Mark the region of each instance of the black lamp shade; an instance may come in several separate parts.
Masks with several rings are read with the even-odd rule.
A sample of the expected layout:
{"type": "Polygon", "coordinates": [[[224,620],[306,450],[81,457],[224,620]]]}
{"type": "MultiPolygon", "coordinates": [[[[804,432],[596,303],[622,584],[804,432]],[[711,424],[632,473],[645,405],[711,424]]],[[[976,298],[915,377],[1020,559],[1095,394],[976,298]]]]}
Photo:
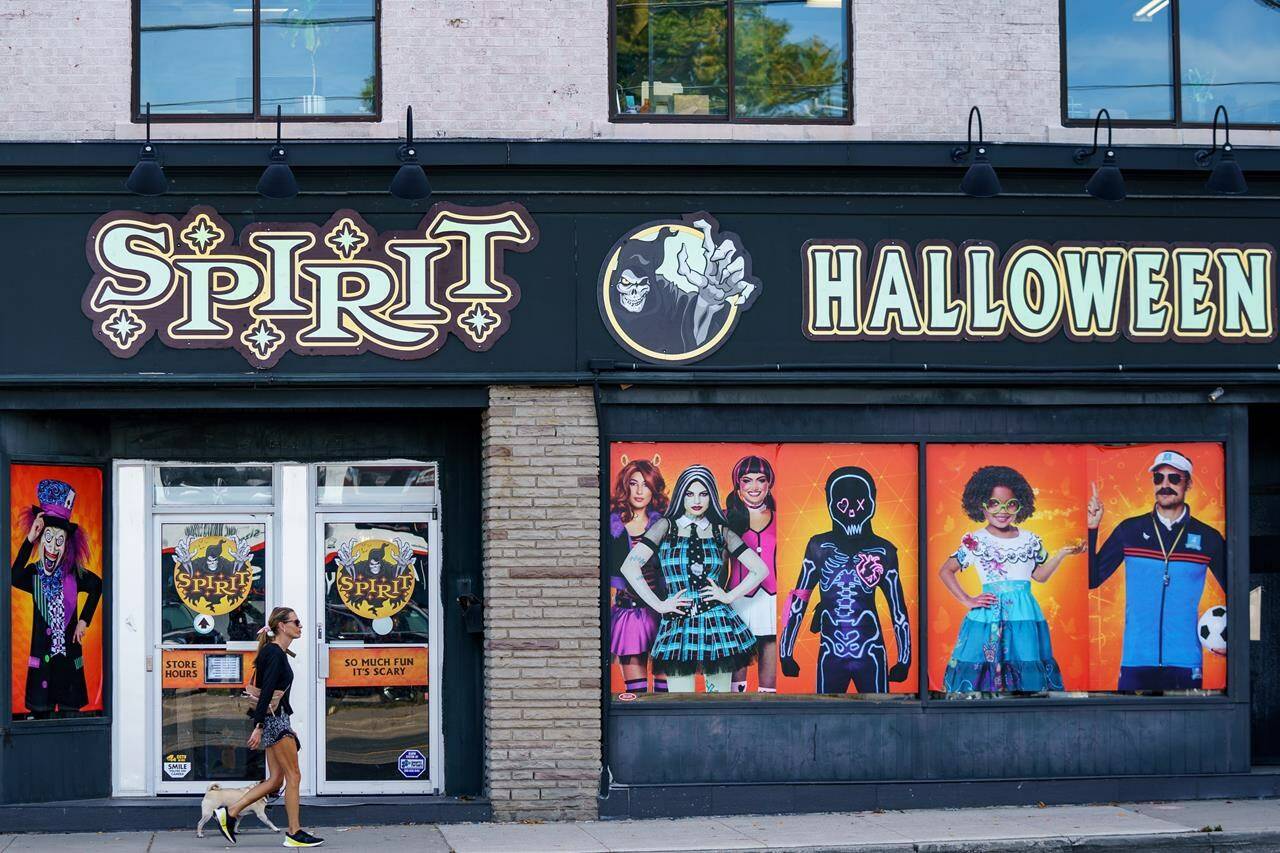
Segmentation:
{"type": "Polygon", "coordinates": [[[1127,195],[1122,174],[1118,166],[1113,162],[1105,162],[1095,172],[1086,184],[1085,189],[1090,196],[1107,201],[1117,201],[1125,199],[1127,195]]]}
{"type": "Polygon", "coordinates": [[[143,147],[139,155],[139,159],[125,183],[125,187],[135,194],[147,196],[159,196],[167,191],[167,179],[152,147],[148,145],[143,147]]]}
{"type": "Polygon", "coordinates": [[[390,185],[389,191],[395,197],[408,200],[418,200],[428,198],[431,194],[431,188],[424,170],[415,160],[404,163],[400,166],[390,185]]]}
{"type": "Polygon", "coordinates": [[[1228,149],[1224,151],[1215,165],[1207,182],[1206,186],[1211,192],[1222,194],[1242,194],[1247,192],[1247,185],[1242,172],[1235,158],[1234,152],[1228,149]]]}
{"type": "Polygon", "coordinates": [[[996,173],[985,154],[981,152],[975,155],[974,160],[960,183],[961,192],[970,197],[993,197],[999,195],[1002,190],[996,173]]]}
{"type": "Polygon", "coordinates": [[[257,185],[257,191],[264,197],[276,199],[286,199],[295,197],[300,190],[293,174],[285,159],[283,148],[278,148],[272,151],[271,157],[272,161],[265,169],[257,185]]]}

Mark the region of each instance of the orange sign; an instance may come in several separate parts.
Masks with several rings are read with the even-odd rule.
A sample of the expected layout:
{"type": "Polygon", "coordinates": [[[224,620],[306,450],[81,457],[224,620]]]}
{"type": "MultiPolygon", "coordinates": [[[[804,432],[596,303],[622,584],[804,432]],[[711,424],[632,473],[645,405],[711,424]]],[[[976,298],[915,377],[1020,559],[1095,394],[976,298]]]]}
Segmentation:
{"type": "Polygon", "coordinates": [[[425,686],[428,682],[428,647],[420,647],[334,648],[329,649],[329,676],[326,683],[328,687],[401,686],[425,686]]]}
{"type": "Polygon", "coordinates": [[[203,689],[233,689],[242,688],[252,673],[254,652],[226,652],[214,650],[163,650],[162,655],[162,688],[203,689]]]}

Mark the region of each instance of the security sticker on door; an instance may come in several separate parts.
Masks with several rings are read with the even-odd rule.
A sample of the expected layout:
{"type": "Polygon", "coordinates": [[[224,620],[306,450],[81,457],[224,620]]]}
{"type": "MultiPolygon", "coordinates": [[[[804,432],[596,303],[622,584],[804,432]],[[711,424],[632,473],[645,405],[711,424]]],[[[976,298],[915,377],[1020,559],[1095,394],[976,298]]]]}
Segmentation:
{"type": "Polygon", "coordinates": [[[398,760],[398,769],[402,776],[412,779],[420,778],[426,771],[426,759],[423,753],[416,749],[408,749],[401,753],[398,760]]]}
{"type": "Polygon", "coordinates": [[[187,754],[172,753],[166,755],[163,764],[164,772],[166,776],[172,779],[182,779],[190,774],[192,765],[187,754]]]}

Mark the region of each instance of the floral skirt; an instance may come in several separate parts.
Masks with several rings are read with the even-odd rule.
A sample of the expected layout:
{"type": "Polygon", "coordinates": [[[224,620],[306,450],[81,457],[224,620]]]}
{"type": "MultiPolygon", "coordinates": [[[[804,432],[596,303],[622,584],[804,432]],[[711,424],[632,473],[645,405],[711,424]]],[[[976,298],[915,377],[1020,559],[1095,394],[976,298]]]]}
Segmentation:
{"type": "Polygon", "coordinates": [[[278,743],[286,737],[292,737],[299,750],[301,749],[299,738],[291,728],[290,718],[287,714],[282,713],[274,715],[266,715],[264,722],[260,746],[264,750],[278,743]]]}
{"type": "Polygon", "coordinates": [[[1064,690],[1062,676],[1053,654],[1049,629],[1043,613],[1032,593],[1030,581],[1004,581],[984,585],[981,591],[997,596],[997,602],[992,607],[971,609],[964,619],[944,677],[944,690],[949,693],[980,692],[1035,692],[1064,690]]]}

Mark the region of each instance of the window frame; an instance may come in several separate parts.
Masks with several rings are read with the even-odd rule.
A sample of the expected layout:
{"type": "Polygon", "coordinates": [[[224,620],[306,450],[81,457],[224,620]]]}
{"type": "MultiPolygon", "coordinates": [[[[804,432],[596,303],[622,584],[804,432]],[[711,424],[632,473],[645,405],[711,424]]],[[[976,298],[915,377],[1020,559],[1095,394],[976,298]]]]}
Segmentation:
{"type": "MultiPolygon", "coordinates": [[[[1173,119],[1112,119],[1111,124],[1116,127],[1153,128],[1213,128],[1213,121],[1197,122],[1184,120],[1182,106],[1180,23],[1180,0],[1170,0],[1171,30],[1170,60],[1172,65],[1173,119]]],[[[1066,6],[1068,0],[1058,0],[1059,12],[1060,79],[1060,118],[1063,127],[1093,127],[1095,116],[1084,118],[1070,118],[1068,112],[1068,72],[1067,49],[1066,6]]],[[[1275,123],[1242,123],[1232,122],[1231,126],[1236,129],[1280,130],[1280,120],[1275,123]]]]}
{"type": "Polygon", "coordinates": [[[616,41],[617,29],[617,0],[608,0],[608,27],[609,59],[607,96],[607,110],[610,123],[629,124],[748,124],[771,125],[825,125],[848,126],[855,124],[854,110],[852,0],[842,0],[842,22],[845,47],[844,57],[848,106],[847,115],[841,118],[751,117],[736,117],[735,112],[735,0],[725,0],[727,21],[726,33],[727,71],[726,83],[727,99],[725,115],[684,115],[628,114],[618,112],[616,100],[618,82],[616,41]]]}
{"type": "MultiPolygon", "coordinates": [[[[245,0],[252,4],[252,42],[253,108],[251,112],[239,113],[174,113],[152,114],[152,121],[166,123],[250,123],[276,120],[274,111],[267,113],[261,110],[261,0],[245,0]]],[[[374,108],[370,114],[296,115],[283,114],[281,122],[313,123],[318,122],[380,122],[382,118],[382,59],[381,42],[382,0],[373,0],[374,35],[374,108]]],[[[140,21],[142,0],[131,0],[131,122],[135,124],[144,123],[147,119],[141,99],[140,47],[141,33],[140,21]]]]}

